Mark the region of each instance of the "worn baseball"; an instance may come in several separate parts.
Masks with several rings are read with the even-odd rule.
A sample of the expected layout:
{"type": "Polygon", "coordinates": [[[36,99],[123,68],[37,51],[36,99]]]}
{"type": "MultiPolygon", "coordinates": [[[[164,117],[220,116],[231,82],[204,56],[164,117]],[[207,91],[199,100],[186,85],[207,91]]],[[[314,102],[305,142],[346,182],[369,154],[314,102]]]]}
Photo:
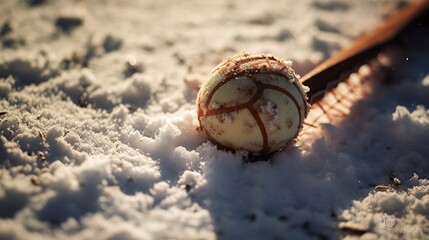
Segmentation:
{"type": "Polygon", "coordinates": [[[210,74],[200,89],[197,98],[197,112],[200,128],[204,129],[211,141],[224,148],[232,150],[246,150],[259,155],[272,153],[281,149],[289,143],[298,135],[309,110],[306,93],[309,89],[300,83],[297,75],[291,67],[291,61],[285,61],[268,54],[254,54],[242,53],[229,58],[217,66],[210,74]]]}

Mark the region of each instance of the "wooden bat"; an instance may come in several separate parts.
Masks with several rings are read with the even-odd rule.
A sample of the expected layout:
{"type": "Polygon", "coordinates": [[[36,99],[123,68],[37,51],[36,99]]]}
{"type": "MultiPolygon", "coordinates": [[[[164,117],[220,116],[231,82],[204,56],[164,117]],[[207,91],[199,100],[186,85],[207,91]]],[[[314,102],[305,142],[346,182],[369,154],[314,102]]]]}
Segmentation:
{"type": "Polygon", "coordinates": [[[389,17],[377,27],[356,40],[352,46],[342,51],[323,62],[301,78],[300,81],[304,84],[311,88],[308,94],[310,103],[313,103],[321,99],[325,93],[334,87],[351,73],[364,63],[374,58],[388,45],[394,41],[409,27],[419,27],[419,22],[415,20],[429,13],[429,0],[421,0],[414,3],[411,3],[401,8],[394,14],[389,17]]]}

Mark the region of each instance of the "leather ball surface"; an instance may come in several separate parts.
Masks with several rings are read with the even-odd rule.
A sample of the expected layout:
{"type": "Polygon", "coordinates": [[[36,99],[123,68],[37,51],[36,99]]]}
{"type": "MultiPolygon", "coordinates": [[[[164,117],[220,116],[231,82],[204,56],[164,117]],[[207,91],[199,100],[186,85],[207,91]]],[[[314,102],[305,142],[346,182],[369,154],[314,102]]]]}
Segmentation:
{"type": "Polygon", "coordinates": [[[197,98],[197,111],[200,127],[205,130],[210,140],[223,148],[234,150],[245,150],[259,154],[268,154],[280,150],[294,139],[302,128],[303,122],[309,110],[306,93],[308,89],[300,83],[297,76],[291,67],[291,63],[266,54],[252,54],[242,53],[227,59],[214,69],[200,89],[197,98]]]}

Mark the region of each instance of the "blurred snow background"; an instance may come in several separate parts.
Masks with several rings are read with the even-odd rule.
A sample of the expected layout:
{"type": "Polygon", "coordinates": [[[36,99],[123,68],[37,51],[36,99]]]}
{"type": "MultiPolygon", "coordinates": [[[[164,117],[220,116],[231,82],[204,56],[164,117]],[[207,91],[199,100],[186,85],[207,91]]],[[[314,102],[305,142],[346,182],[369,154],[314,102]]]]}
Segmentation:
{"type": "Polygon", "coordinates": [[[134,1],[128,0],[60,1],[40,0],[0,1],[0,239],[331,239],[335,238],[390,239],[394,238],[427,239],[429,235],[429,130],[429,48],[426,44],[429,30],[409,39],[404,43],[408,48],[406,58],[394,77],[398,81],[390,86],[376,84],[374,93],[356,104],[347,118],[335,125],[324,124],[318,135],[308,139],[302,139],[273,157],[270,162],[242,163],[242,155],[220,151],[198,131],[194,106],[198,87],[210,70],[223,59],[238,52],[267,52],[282,58],[293,60],[296,71],[303,74],[325,58],[346,47],[365,30],[370,28],[398,5],[399,1],[341,1],[335,0],[273,1],[134,1]],[[374,191],[377,185],[386,185],[386,191],[374,191]]]}

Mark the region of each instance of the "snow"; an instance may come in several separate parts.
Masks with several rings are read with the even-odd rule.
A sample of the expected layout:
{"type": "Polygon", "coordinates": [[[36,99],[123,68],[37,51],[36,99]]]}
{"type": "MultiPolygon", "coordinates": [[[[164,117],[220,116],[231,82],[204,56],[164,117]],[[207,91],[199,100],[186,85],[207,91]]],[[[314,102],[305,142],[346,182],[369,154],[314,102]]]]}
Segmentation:
{"type": "Polygon", "coordinates": [[[426,147],[429,140],[429,84],[427,32],[409,36],[403,41],[408,51],[394,72],[394,82],[388,85],[375,81],[373,93],[353,105],[348,116],[334,124],[323,124],[313,136],[303,136],[267,161],[245,163],[246,152],[231,153],[217,149],[197,127],[195,104],[197,86],[222,59],[239,52],[267,52],[284,59],[291,59],[295,70],[302,75],[325,58],[346,47],[366,29],[379,21],[397,5],[395,1],[273,1],[268,4],[261,1],[129,1],[0,1],[0,208],[0,239],[321,239],[399,239],[427,239],[429,232],[429,152],[426,147]]]}
{"type": "Polygon", "coordinates": [[[271,132],[274,132],[279,129],[279,119],[277,106],[271,102],[267,100],[264,104],[260,106],[260,108],[261,112],[269,115],[270,116],[270,120],[267,122],[266,122],[268,130],[271,132]]]}
{"type": "Polygon", "coordinates": [[[271,102],[267,100],[264,104],[265,105],[261,105],[260,108],[263,113],[266,113],[272,116],[276,116],[278,114],[278,110],[276,106],[271,102]]]}
{"type": "Polygon", "coordinates": [[[231,114],[229,113],[224,113],[220,115],[221,120],[227,124],[232,124],[233,119],[232,118],[231,114]]]}

